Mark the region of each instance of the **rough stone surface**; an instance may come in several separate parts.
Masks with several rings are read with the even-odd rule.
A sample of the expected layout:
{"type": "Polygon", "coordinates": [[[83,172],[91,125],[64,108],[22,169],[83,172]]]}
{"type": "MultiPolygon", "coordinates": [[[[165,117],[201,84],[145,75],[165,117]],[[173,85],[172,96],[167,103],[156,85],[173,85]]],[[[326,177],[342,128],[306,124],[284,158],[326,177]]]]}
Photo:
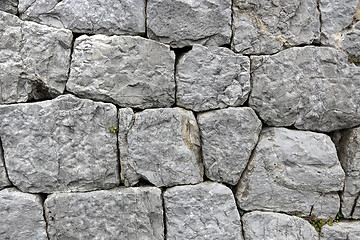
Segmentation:
{"type": "Polygon", "coordinates": [[[202,142],[202,153],[206,176],[212,180],[227,183],[233,185],[237,184],[249,160],[251,154],[258,140],[258,138],[262,125],[252,108],[245,108],[230,108],[203,113],[198,115],[198,120],[202,142]]]}
{"type": "Polygon", "coordinates": [[[164,0],[147,0],[147,34],[149,38],[171,45],[173,47],[182,47],[197,44],[216,46],[230,44],[231,32],[231,0],[174,0],[170,1],[164,0]]]}
{"type": "Polygon", "coordinates": [[[105,34],[143,35],[145,32],[145,0],[129,0],[125,1],[111,0],[104,1],[94,0],[65,0],[61,1],[57,0],[19,0],[19,12],[22,19],[29,20],[59,28],[66,28],[78,33],[105,34]]]}
{"type": "Polygon", "coordinates": [[[99,191],[84,193],[56,193],[47,198],[45,202],[45,213],[48,224],[48,231],[50,239],[121,239],[136,240],[140,239],[151,240],[157,240],[164,239],[163,209],[160,189],[152,187],[140,187],[138,188],[122,188],[105,191],[99,191]]]}
{"type": "Polygon", "coordinates": [[[95,102],[88,100],[82,100],[70,95],[65,95],[52,100],[42,102],[10,105],[0,105],[0,134],[4,151],[4,156],[9,177],[12,183],[22,191],[27,192],[33,192],[50,193],[54,191],[88,191],[98,189],[106,189],[114,187],[120,183],[119,179],[116,142],[116,135],[109,132],[109,126],[117,126],[117,111],[115,105],[95,102]]]}
{"type": "Polygon", "coordinates": [[[67,30],[56,29],[31,22],[21,21],[16,16],[0,11],[0,104],[7,103],[25,102],[31,99],[37,99],[52,98],[63,93],[68,74],[70,62],[70,55],[72,40],[72,33],[67,30]]]}
{"type": "Polygon", "coordinates": [[[179,108],[165,108],[161,109],[148,109],[138,113],[133,114],[131,109],[124,109],[119,111],[119,143],[122,179],[126,185],[134,185],[141,179],[146,180],[158,187],[169,186],[184,184],[195,184],[201,182],[203,178],[203,167],[200,158],[200,143],[199,132],[195,117],[192,112],[179,108]]]}
{"type": "Polygon", "coordinates": [[[211,47],[206,47],[199,45],[195,45],[190,51],[180,58],[176,71],[177,91],[177,105],[183,107],[197,111],[204,111],[212,109],[223,108],[229,106],[240,106],[246,101],[250,92],[250,58],[236,54],[230,50],[225,48],[211,47]]]}
{"type": "Polygon", "coordinates": [[[3,189],[3,188],[11,185],[11,182],[9,180],[7,175],[5,166],[3,157],[3,153],[1,141],[0,139],[0,190],[3,189]]]}
{"type": "Polygon", "coordinates": [[[233,8],[234,18],[233,28],[234,34],[232,45],[235,51],[245,54],[272,54],[280,51],[285,47],[295,46],[305,44],[310,44],[315,41],[319,41],[320,35],[320,19],[316,0],[273,0],[269,1],[249,0],[235,0],[233,8]]]}
{"type": "Polygon", "coordinates": [[[0,191],[0,238],[3,239],[29,240],[30,239],[47,240],[46,225],[43,216],[42,200],[39,196],[21,192],[13,188],[8,188],[0,191]]]}
{"type": "Polygon", "coordinates": [[[0,11],[4,11],[12,14],[17,14],[18,10],[17,9],[18,4],[18,0],[1,0],[0,3],[0,11]]]}
{"type": "Polygon", "coordinates": [[[325,134],[286,129],[284,128],[265,128],[260,136],[260,139],[253,153],[250,163],[240,181],[236,195],[239,207],[244,210],[260,210],[291,213],[299,212],[302,215],[310,215],[313,207],[318,217],[324,218],[335,217],[340,207],[340,200],[337,192],[343,189],[345,176],[337,156],[335,146],[331,139],[325,134]],[[317,209],[320,205],[328,206],[320,211],[317,209]]]}
{"type": "Polygon", "coordinates": [[[179,186],[171,188],[165,191],[164,195],[164,199],[166,218],[167,240],[181,239],[212,240],[216,240],[220,239],[227,240],[243,240],[240,218],[232,192],[230,189],[218,183],[212,183],[206,182],[197,185],[189,186],[179,186]]]}
{"type": "Polygon", "coordinates": [[[358,59],[360,59],[360,22],[358,22],[354,27],[353,29],[344,34],[344,41],[342,42],[341,49],[342,49],[348,53],[349,55],[358,59]]]}
{"type": "Polygon", "coordinates": [[[360,221],[353,222],[343,221],[345,222],[334,223],[334,226],[324,225],[322,228],[320,236],[320,240],[360,240],[360,221]]]}
{"type": "Polygon", "coordinates": [[[292,48],[271,56],[256,56],[252,57],[252,70],[253,88],[249,100],[249,104],[268,125],[273,126],[289,126],[293,125],[299,129],[320,131],[327,132],[345,128],[350,128],[360,124],[360,69],[353,65],[348,65],[348,56],[341,51],[327,47],[303,47],[301,48],[292,48]]]}
{"type": "Polygon", "coordinates": [[[169,107],[174,103],[175,93],[174,67],[175,59],[175,54],[171,51],[169,47],[157,42],[139,37],[125,36],[114,36],[110,37],[102,35],[89,36],[82,36],[76,39],[69,80],[66,87],[70,91],[80,96],[97,100],[108,101],[121,106],[138,108],[169,107]]]}
{"type": "Polygon", "coordinates": [[[310,223],[305,220],[301,218],[284,214],[265,212],[255,211],[248,213],[244,214],[242,218],[244,234],[246,240],[272,239],[301,240],[318,240],[318,234],[314,227],[310,223]]]}

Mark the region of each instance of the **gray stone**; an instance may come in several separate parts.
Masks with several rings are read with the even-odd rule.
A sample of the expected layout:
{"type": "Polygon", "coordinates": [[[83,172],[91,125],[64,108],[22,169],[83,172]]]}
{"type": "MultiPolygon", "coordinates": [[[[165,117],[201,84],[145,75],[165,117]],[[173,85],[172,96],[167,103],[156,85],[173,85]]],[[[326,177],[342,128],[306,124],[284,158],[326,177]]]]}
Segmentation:
{"type": "Polygon", "coordinates": [[[248,240],[271,239],[302,240],[318,240],[318,234],[314,227],[307,221],[301,218],[284,214],[266,212],[254,211],[243,215],[242,219],[245,239],[248,240]]]}
{"type": "Polygon", "coordinates": [[[179,185],[180,184],[195,184],[201,182],[203,178],[203,168],[200,155],[200,143],[199,132],[195,117],[192,112],[178,108],[164,108],[160,109],[148,109],[138,113],[134,114],[131,109],[124,109],[119,111],[119,143],[121,167],[121,176],[126,186],[130,185],[134,185],[141,179],[146,180],[158,187],[179,185]]]}
{"type": "Polygon", "coordinates": [[[72,35],[71,31],[52,28],[31,22],[21,21],[16,16],[0,11],[0,104],[7,103],[25,102],[31,99],[37,99],[52,98],[63,93],[68,76],[70,61],[70,56],[72,41],[72,35]]]}
{"type": "Polygon", "coordinates": [[[197,185],[189,186],[177,186],[166,190],[164,194],[164,199],[166,219],[166,225],[167,233],[166,240],[172,240],[177,239],[216,240],[220,239],[225,240],[242,240],[242,228],[240,218],[233,195],[231,190],[222,184],[206,182],[197,185]]]}
{"type": "Polygon", "coordinates": [[[137,188],[122,188],[103,191],[99,191],[83,193],[55,193],[49,196],[45,202],[45,213],[48,224],[48,231],[50,239],[118,239],[137,240],[141,239],[148,240],[157,240],[164,239],[163,211],[161,193],[160,189],[153,187],[141,187],[137,188]]]}
{"type": "Polygon", "coordinates": [[[348,57],[344,52],[328,47],[303,47],[301,48],[293,48],[285,50],[277,54],[269,56],[256,56],[252,57],[252,91],[249,100],[249,104],[268,125],[273,126],[294,126],[299,129],[328,132],[340,129],[350,128],[360,124],[360,80],[360,69],[353,65],[348,64],[348,57]]]}
{"type": "Polygon", "coordinates": [[[149,38],[180,48],[186,46],[197,44],[216,46],[230,44],[231,32],[231,0],[200,0],[196,1],[190,0],[174,0],[170,1],[164,0],[147,0],[147,34],[149,38]]]}
{"type": "Polygon", "coordinates": [[[320,236],[320,240],[360,240],[360,221],[352,222],[344,221],[342,222],[336,223],[335,222],[333,226],[325,225],[322,228],[320,236]]]}
{"type": "Polygon", "coordinates": [[[143,35],[145,32],[145,0],[129,0],[125,1],[111,0],[104,1],[92,0],[62,0],[19,0],[19,11],[21,19],[29,20],[59,28],[66,28],[78,33],[107,34],[143,35]]]}
{"type": "Polygon", "coordinates": [[[68,90],[82,97],[111,102],[121,106],[138,108],[169,107],[175,102],[175,87],[174,72],[175,54],[171,51],[169,47],[160,43],[139,37],[127,36],[114,36],[110,37],[102,35],[97,35],[93,36],[82,36],[76,39],[75,44],[69,80],[66,86],[68,90]]]}
{"type": "Polygon", "coordinates": [[[43,216],[43,212],[42,201],[40,196],[20,192],[14,188],[8,188],[0,191],[0,238],[3,239],[30,240],[28,239],[47,240],[46,225],[43,216]]]}
{"type": "Polygon", "coordinates": [[[286,47],[294,46],[313,43],[315,41],[319,41],[320,35],[320,22],[319,13],[316,0],[273,0],[269,1],[249,0],[235,0],[233,7],[234,20],[233,27],[234,35],[232,45],[235,51],[245,54],[272,54],[278,52],[286,47]]]}
{"type": "Polygon", "coordinates": [[[0,190],[3,189],[3,188],[11,185],[11,183],[8,178],[6,171],[6,168],[4,163],[3,154],[3,153],[1,141],[0,139],[0,190]]]}
{"type": "Polygon", "coordinates": [[[18,0],[1,0],[0,3],[0,11],[4,11],[12,14],[17,14],[18,10],[17,9],[18,4],[18,0]]]}
{"type": "Polygon", "coordinates": [[[335,146],[328,135],[318,133],[286,129],[284,128],[266,128],[262,132],[249,164],[240,180],[236,195],[239,207],[245,211],[260,210],[290,213],[298,213],[305,216],[312,214],[311,209],[320,218],[324,218],[335,217],[340,207],[340,200],[337,192],[343,189],[345,176],[337,156],[335,146]],[[322,204],[325,208],[320,208],[322,204]]]}
{"type": "Polygon", "coordinates": [[[82,100],[70,95],[64,95],[52,100],[33,103],[6,105],[0,105],[0,133],[8,175],[12,183],[22,191],[27,192],[33,192],[50,193],[56,191],[87,191],[112,188],[120,183],[117,155],[116,142],[116,135],[109,132],[109,126],[117,126],[117,111],[115,105],[95,102],[88,100],[82,100]]]}
{"type": "Polygon", "coordinates": [[[250,92],[250,58],[236,54],[230,50],[225,48],[211,47],[207,48],[200,45],[196,45],[187,53],[181,57],[177,65],[176,73],[177,89],[177,105],[189,109],[196,111],[204,111],[212,109],[223,108],[229,106],[240,106],[247,100],[250,92]]]}
{"type": "MultiPolygon", "coordinates": [[[[349,54],[349,55],[358,59],[360,59],[360,29],[353,28],[351,31],[347,32],[344,36],[344,40],[342,44],[341,49],[342,49],[349,54]]],[[[359,27],[360,27],[360,23],[359,21],[357,25],[354,26],[359,27]]]]}
{"type": "Polygon", "coordinates": [[[257,142],[262,125],[252,108],[245,108],[230,108],[203,113],[198,115],[197,121],[198,119],[202,142],[202,153],[206,176],[210,179],[215,181],[224,182],[233,185],[237,184],[250,158],[252,152],[257,142]]]}

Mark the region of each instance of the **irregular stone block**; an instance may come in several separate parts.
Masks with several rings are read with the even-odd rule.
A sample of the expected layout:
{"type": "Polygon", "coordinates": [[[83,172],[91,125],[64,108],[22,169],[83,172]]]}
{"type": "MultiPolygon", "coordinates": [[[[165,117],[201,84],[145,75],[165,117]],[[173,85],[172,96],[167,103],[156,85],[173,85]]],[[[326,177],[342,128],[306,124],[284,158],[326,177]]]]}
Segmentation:
{"type": "Polygon", "coordinates": [[[231,190],[223,185],[218,183],[205,182],[197,185],[187,186],[177,186],[166,190],[164,194],[164,199],[166,219],[166,224],[167,234],[166,239],[170,240],[177,239],[202,239],[213,240],[221,239],[225,240],[236,239],[242,240],[242,228],[240,218],[233,195],[231,190]]]}
{"type": "Polygon", "coordinates": [[[67,80],[70,62],[70,54],[72,42],[72,31],[56,29],[31,22],[26,22],[19,20],[16,16],[0,11],[0,48],[0,104],[7,103],[25,102],[31,99],[42,99],[53,98],[63,93],[65,88],[65,84],[67,80]]]}
{"type": "Polygon", "coordinates": [[[66,28],[78,33],[102,34],[137,35],[143,35],[145,32],[145,0],[129,0],[125,1],[111,0],[104,1],[92,0],[65,0],[61,1],[57,0],[19,0],[19,11],[21,19],[29,20],[59,28],[66,28]]]}
{"type": "Polygon", "coordinates": [[[32,239],[47,240],[46,225],[43,216],[42,200],[39,196],[21,192],[13,188],[8,188],[0,191],[0,239],[6,239],[27,240],[32,239]]]}
{"type": "Polygon", "coordinates": [[[169,47],[157,42],[139,37],[125,36],[114,36],[110,37],[102,35],[97,35],[93,36],[82,36],[76,39],[74,49],[69,80],[66,87],[69,91],[86,98],[90,98],[103,101],[108,101],[121,106],[138,108],[169,107],[175,102],[175,85],[174,74],[175,54],[171,51],[169,47]]]}
{"type": "Polygon", "coordinates": [[[252,108],[230,108],[203,113],[198,115],[198,120],[202,142],[202,153],[206,176],[212,180],[220,182],[225,182],[232,185],[237,184],[249,160],[251,154],[258,140],[258,138],[262,125],[252,108]]]}
{"type": "Polygon", "coordinates": [[[5,166],[3,157],[3,153],[1,141],[0,139],[0,190],[3,189],[3,188],[11,185],[11,182],[9,180],[7,175],[5,166]]]}
{"type": "Polygon", "coordinates": [[[336,224],[335,222],[333,226],[325,225],[322,227],[320,236],[320,240],[336,240],[334,239],[344,240],[348,239],[349,240],[360,240],[360,221],[352,222],[345,221],[337,223],[336,224]]]}
{"type": "Polygon", "coordinates": [[[147,0],[147,34],[149,38],[171,45],[173,47],[179,48],[195,44],[199,44],[211,46],[220,46],[230,43],[231,33],[231,0],[200,0],[196,1],[188,0],[174,0],[170,1],[164,0],[147,0]]]}
{"type": "Polygon", "coordinates": [[[180,58],[176,71],[177,91],[177,105],[183,107],[197,111],[204,111],[219,108],[224,108],[228,106],[240,106],[247,100],[250,90],[250,58],[234,54],[230,49],[213,47],[209,48],[198,45],[194,45],[193,49],[180,58]]]}
{"type": "Polygon", "coordinates": [[[17,14],[18,10],[17,9],[18,4],[18,0],[4,0],[0,1],[0,11],[4,11],[12,14],[17,14]]]}
{"type": "Polygon", "coordinates": [[[112,188],[119,184],[119,179],[116,143],[116,135],[109,132],[109,126],[117,126],[117,110],[114,105],[79,99],[70,95],[64,95],[52,100],[34,103],[7,105],[0,106],[0,132],[8,174],[12,183],[22,191],[27,192],[33,192],[50,193],[56,191],[87,191],[112,188]]]}
{"type": "Polygon", "coordinates": [[[307,221],[301,218],[284,214],[266,212],[254,211],[243,215],[242,219],[245,238],[247,240],[272,239],[283,239],[306,240],[318,240],[318,234],[314,227],[307,221]]]}
{"type": "MultiPolygon", "coordinates": [[[[356,57],[354,58],[360,59],[360,22],[358,22],[352,29],[344,34],[344,40],[341,45],[340,45],[343,50],[348,53],[351,57],[356,57]]],[[[359,11],[360,13],[360,9],[359,7],[359,11]]]]}
{"type": "Polygon", "coordinates": [[[299,129],[328,132],[340,129],[350,128],[360,124],[360,113],[358,110],[360,107],[360,69],[353,65],[347,64],[348,58],[343,52],[332,48],[324,47],[304,47],[300,48],[293,48],[285,50],[277,54],[269,56],[256,56],[252,57],[252,91],[249,100],[249,104],[268,125],[273,126],[294,126],[299,129]]]}
{"type": "Polygon", "coordinates": [[[335,217],[340,207],[340,200],[337,192],[343,189],[345,176],[337,156],[335,146],[329,137],[325,134],[279,128],[266,128],[262,132],[258,143],[254,151],[250,162],[239,183],[236,195],[239,207],[245,211],[260,210],[289,213],[298,213],[309,216],[313,207],[319,218],[324,218],[335,217]],[[329,207],[318,210],[320,204],[329,207]]]}
{"type": "Polygon", "coordinates": [[[320,22],[319,13],[316,0],[284,0],[280,1],[274,0],[269,1],[247,0],[235,0],[233,7],[234,20],[233,27],[234,35],[232,45],[235,51],[245,54],[272,54],[278,52],[286,47],[296,46],[306,44],[310,44],[319,40],[320,36],[320,22]]]}
{"type": "Polygon", "coordinates": [[[161,193],[160,189],[153,187],[140,187],[138,188],[122,188],[104,191],[99,191],[83,193],[56,193],[49,196],[45,202],[45,213],[48,224],[48,231],[50,239],[118,239],[139,240],[137,239],[157,240],[164,239],[163,211],[161,193]]]}
{"type": "Polygon", "coordinates": [[[163,109],[148,109],[138,113],[134,114],[131,109],[124,109],[119,111],[119,143],[121,166],[121,176],[126,186],[136,184],[141,179],[146,180],[158,187],[179,185],[180,184],[195,184],[201,182],[203,178],[203,168],[200,157],[200,143],[199,132],[195,117],[192,112],[178,108],[165,108],[163,109]]]}

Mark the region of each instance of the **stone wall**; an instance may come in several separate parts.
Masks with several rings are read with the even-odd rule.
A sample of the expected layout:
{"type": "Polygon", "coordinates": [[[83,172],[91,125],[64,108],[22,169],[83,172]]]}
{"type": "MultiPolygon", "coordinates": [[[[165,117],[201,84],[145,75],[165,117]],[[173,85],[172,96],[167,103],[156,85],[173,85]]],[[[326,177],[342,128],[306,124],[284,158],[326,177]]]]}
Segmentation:
{"type": "Polygon", "coordinates": [[[360,239],[360,0],[195,0],[1,0],[0,8],[0,239],[130,239],[134,240],[167,239],[212,239],[221,240],[296,239],[307,240],[360,239]]]}

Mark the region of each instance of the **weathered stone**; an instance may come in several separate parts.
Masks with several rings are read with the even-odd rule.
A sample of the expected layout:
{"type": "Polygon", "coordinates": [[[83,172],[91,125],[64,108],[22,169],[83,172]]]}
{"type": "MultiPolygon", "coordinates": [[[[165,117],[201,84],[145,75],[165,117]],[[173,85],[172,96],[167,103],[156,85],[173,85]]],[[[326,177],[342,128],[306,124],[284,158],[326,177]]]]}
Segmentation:
{"type": "Polygon", "coordinates": [[[298,212],[302,215],[310,215],[313,206],[318,217],[323,218],[335,217],[340,207],[340,200],[337,192],[343,189],[345,175],[342,169],[336,153],[335,145],[328,136],[324,134],[279,128],[265,128],[260,136],[260,139],[254,151],[248,167],[245,171],[240,181],[236,195],[239,207],[245,211],[258,210],[292,213],[298,212]],[[328,206],[322,210],[319,205],[328,206]]]}
{"type": "Polygon", "coordinates": [[[3,239],[29,240],[30,239],[47,240],[46,225],[43,216],[42,200],[39,196],[21,192],[13,188],[8,188],[0,191],[0,238],[3,239]]]}
{"type": "Polygon", "coordinates": [[[316,0],[273,0],[269,1],[249,0],[236,0],[233,7],[234,19],[233,27],[234,35],[232,45],[235,51],[245,54],[272,54],[278,52],[286,47],[294,46],[313,43],[315,41],[319,41],[320,35],[320,19],[316,0]]]}
{"type": "Polygon", "coordinates": [[[252,72],[253,86],[249,101],[250,105],[267,124],[271,126],[289,126],[293,125],[299,129],[320,131],[327,132],[333,131],[338,129],[349,128],[360,124],[360,69],[353,65],[349,65],[347,55],[341,51],[327,47],[304,47],[300,48],[292,48],[271,56],[256,56],[252,57],[252,72]]]}
{"type": "Polygon", "coordinates": [[[12,14],[17,14],[18,10],[17,11],[18,0],[1,0],[0,3],[0,11],[4,11],[12,14]]]}
{"type": "Polygon", "coordinates": [[[0,139],[0,190],[3,189],[3,188],[11,185],[11,182],[9,180],[7,175],[5,166],[3,157],[3,153],[1,141],[0,139]]]}
{"type": "Polygon", "coordinates": [[[195,184],[201,182],[203,178],[203,168],[200,157],[200,145],[199,132],[195,117],[192,112],[184,110],[180,108],[164,108],[162,109],[148,109],[138,113],[134,114],[131,109],[124,109],[119,111],[119,143],[121,166],[121,176],[126,186],[136,184],[140,179],[144,179],[158,187],[167,186],[172,186],[180,184],[195,184]]]}
{"type": "Polygon", "coordinates": [[[152,187],[141,187],[137,188],[122,188],[103,191],[99,191],[83,193],[56,193],[48,197],[45,202],[45,213],[48,224],[48,231],[50,239],[120,239],[137,240],[141,239],[152,240],[156,240],[164,239],[163,212],[161,193],[160,189],[152,187]]]}
{"type": "Polygon", "coordinates": [[[30,99],[37,99],[52,98],[63,93],[68,74],[70,62],[70,55],[72,40],[72,35],[71,31],[52,28],[31,22],[21,21],[16,16],[0,11],[0,104],[7,103],[25,102],[30,99]]]}
{"type": "Polygon", "coordinates": [[[199,44],[211,46],[218,46],[230,44],[231,32],[231,0],[200,0],[196,1],[190,0],[174,0],[170,1],[164,0],[147,0],[147,34],[149,38],[165,43],[178,48],[195,44],[199,44]]]}
{"type": "Polygon", "coordinates": [[[233,185],[237,184],[249,160],[252,151],[257,143],[259,134],[262,126],[261,122],[251,108],[226,108],[228,109],[219,110],[203,113],[198,115],[198,120],[202,142],[202,153],[206,176],[212,180],[227,183],[233,185]]]}
{"type": "Polygon", "coordinates": [[[65,0],[61,1],[57,0],[19,0],[19,12],[22,19],[29,20],[55,27],[62,28],[66,28],[79,33],[106,34],[144,35],[145,31],[145,0],[129,0],[125,1],[111,0],[104,1],[92,0],[65,0]]]}
{"type": "Polygon", "coordinates": [[[335,222],[333,226],[325,225],[322,228],[320,236],[320,240],[360,240],[360,221],[352,222],[344,221],[342,222],[336,223],[335,222]]]}
{"type": "Polygon", "coordinates": [[[244,234],[246,240],[273,239],[282,239],[305,240],[318,240],[318,234],[314,227],[308,222],[299,217],[291,216],[284,214],[265,212],[256,211],[244,214],[242,218],[244,234]]]}
{"type": "Polygon", "coordinates": [[[33,192],[50,193],[56,191],[86,191],[111,188],[117,186],[119,182],[116,142],[116,135],[109,132],[109,126],[117,126],[117,111],[115,105],[95,102],[88,100],[82,100],[70,95],[64,95],[52,100],[41,102],[0,106],[0,134],[4,151],[4,156],[9,178],[14,185],[24,192],[33,192]]]}
{"type": "Polygon", "coordinates": [[[358,22],[358,24],[354,26],[354,28],[350,31],[344,34],[344,41],[342,42],[341,49],[342,49],[348,53],[349,55],[358,59],[360,59],[360,22],[358,22]]]}
{"type": "Polygon", "coordinates": [[[240,106],[247,100],[250,90],[250,58],[236,54],[230,50],[225,48],[211,47],[207,48],[200,45],[195,45],[190,51],[180,58],[176,71],[177,91],[177,105],[183,107],[197,111],[204,111],[212,109],[223,108],[229,106],[240,106]]]}
{"type": "Polygon", "coordinates": [[[170,240],[179,239],[194,239],[219,240],[217,239],[228,240],[232,239],[243,240],[240,218],[233,195],[231,190],[222,184],[206,182],[197,185],[187,186],[177,186],[166,190],[164,194],[164,199],[166,219],[166,224],[167,234],[166,239],[170,240]]]}
{"type": "Polygon", "coordinates": [[[102,35],[89,36],[82,36],[76,39],[69,80],[66,87],[70,91],[80,96],[97,100],[108,101],[121,106],[138,108],[169,107],[174,103],[175,95],[174,65],[175,61],[175,54],[171,51],[169,47],[160,43],[139,37],[127,36],[114,36],[110,37],[102,35]]]}

